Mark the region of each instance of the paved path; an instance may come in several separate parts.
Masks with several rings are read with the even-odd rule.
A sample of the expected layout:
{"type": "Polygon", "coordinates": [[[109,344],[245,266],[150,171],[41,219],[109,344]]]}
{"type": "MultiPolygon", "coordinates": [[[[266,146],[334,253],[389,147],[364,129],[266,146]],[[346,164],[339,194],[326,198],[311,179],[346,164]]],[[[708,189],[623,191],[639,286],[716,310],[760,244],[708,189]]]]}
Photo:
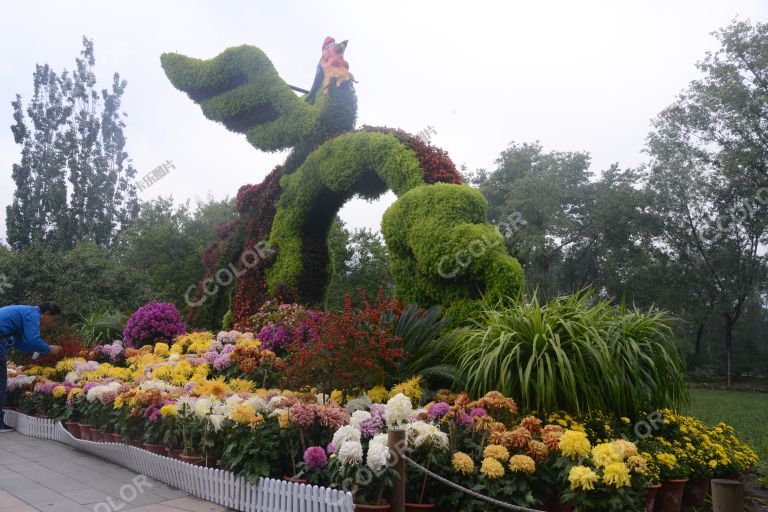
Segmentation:
{"type": "Polygon", "coordinates": [[[15,432],[0,433],[0,512],[27,512],[36,510],[54,512],[116,512],[120,511],[141,512],[220,512],[228,509],[194,497],[185,492],[80,451],[61,443],[24,436],[15,432]]]}

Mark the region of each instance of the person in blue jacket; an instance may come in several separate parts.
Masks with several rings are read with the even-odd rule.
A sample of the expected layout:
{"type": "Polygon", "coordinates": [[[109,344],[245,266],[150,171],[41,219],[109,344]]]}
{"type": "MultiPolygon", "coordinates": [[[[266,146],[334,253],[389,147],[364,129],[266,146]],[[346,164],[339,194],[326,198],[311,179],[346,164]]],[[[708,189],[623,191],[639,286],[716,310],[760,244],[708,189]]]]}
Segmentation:
{"type": "Polygon", "coordinates": [[[7,351],[9,346],[25,353],[51,354],[56,355],[62,350],[60,346],[47,344],[40,338],[40,329],[53,324],[61,314],[60,306],[56,302],[46,301],[37,306],[16,305],[0,307],[0,432],[6,432],[14,430],[3,422],[6,395],[7,375],[7,351]]]}

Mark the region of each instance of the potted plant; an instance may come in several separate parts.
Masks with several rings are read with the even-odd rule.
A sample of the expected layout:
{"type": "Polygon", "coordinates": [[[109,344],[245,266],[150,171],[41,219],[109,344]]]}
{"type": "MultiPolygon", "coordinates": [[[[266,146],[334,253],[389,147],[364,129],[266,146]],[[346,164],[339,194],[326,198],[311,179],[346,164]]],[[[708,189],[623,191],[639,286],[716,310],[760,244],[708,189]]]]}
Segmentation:
{"type": "Polygon", "coordinates": [[[142,439],[144,449],[152,453],[163,455],[167,455],[166,446],[164,443],[164,426],[160,412],[160,408],[154,405],[150,405],[144,410],[145,424],[144,433],[142,439]]]}
{"type": "Polygon", "coordinates": [[[689,469],[672,454],[662,451],[660,451],[654,454],[655,460],[659,467],[659,471],[661,486],[656,497],[654,508],[654,512],[680,512],[682,508],[682,501],[685,485],[688,481],[689,469]]]}

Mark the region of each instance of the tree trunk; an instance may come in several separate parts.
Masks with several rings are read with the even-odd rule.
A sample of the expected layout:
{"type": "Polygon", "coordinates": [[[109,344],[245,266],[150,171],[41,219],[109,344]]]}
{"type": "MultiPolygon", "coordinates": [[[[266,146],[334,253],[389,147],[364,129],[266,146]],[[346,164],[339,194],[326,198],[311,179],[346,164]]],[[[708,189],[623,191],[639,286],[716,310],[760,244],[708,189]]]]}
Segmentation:
{"type": "Polygon", "coordinates": [[[732,384],[732,335],[734,320],[729,315],[725,315],[725,357],[726,383],[729,388],[732,384]]]}
{"type": "Polygon", "coordinates": [[[701,346],[701,342],[703,335],[704,327],[704,323],[702,320],[699,324],[697,331],[695,343],[695,348],[694,359],[697,360],[700,354],[701,346]]]}

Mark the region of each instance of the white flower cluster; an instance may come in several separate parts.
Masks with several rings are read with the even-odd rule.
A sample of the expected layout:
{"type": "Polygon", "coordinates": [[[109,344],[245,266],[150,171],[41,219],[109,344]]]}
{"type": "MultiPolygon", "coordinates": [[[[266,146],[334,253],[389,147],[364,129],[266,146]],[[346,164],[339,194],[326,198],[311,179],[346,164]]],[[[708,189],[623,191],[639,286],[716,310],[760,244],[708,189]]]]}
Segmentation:
{"type": "Polygon", "coordinates": [[[399,393],[388,400],[385,409],[385,419],[389,427],[397,429],[401,428],[410,421],[413,410],[410,398],[402,393],[399,393]]]}
{"type": "Polygon", "coordinates": [[[122,385],[120,382],[114,381],[107,384],[92,387],[87,393],[86,397],[88,401],[92,402],[96,400],[100,400],[104,394],[109,392],[116,393],[118,392],[122,385]]]}

